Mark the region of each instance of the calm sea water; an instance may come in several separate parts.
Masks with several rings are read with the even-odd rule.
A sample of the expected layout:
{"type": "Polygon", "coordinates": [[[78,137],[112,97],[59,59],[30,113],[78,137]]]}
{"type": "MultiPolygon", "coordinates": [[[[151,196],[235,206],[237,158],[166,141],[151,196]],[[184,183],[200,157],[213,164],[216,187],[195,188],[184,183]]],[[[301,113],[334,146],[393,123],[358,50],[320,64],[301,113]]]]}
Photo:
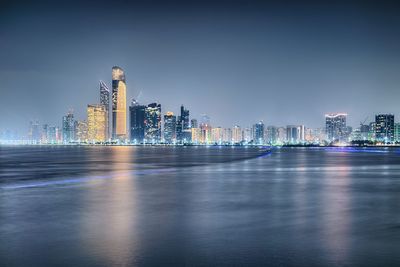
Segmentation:
{"type": "Polygon", "coordinates": [[[176,148],[148,147],[72,147],[0,147],[0,266],[400,266],[400,152],[396,149],[289,148],[276,149],[269,153],[263,149],[253,148],[184,147],[176,148]]]}

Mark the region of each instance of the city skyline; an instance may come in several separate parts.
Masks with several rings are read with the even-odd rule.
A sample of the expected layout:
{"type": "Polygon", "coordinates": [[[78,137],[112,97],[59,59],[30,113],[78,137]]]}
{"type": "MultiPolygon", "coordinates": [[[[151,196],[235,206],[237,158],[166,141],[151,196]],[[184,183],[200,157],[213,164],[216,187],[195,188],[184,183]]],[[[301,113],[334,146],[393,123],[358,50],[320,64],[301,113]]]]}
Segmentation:
{"type": "Polygon", "coordinates": [[[9,3],[2,11],[0,33],[4,41],[0,44],[2,60],[0,74],[2,96],[0,100],[0,128],[25,131],[27,122],[34,120],[56,124],[67,109],[73,109],[76,118],[85,118],[86,103],[97,103],[98,80],[106,80],[109,88],[109,66],[119,65],[129,74],[127,78],[128,88],[127,100],[134,98],[142,103],[161,102],[164,109],[179,113],[178,107],[184,103],[197,118],[205,112],[210,115],[215,125],[248,125],[252,121],[262,120],[269,125],[303,124],[312,127],[322,127],[325,113],[344,112],[350,114],[348,124],[354,126],[369,116],[371,120],[377,113],[392,113],[399,117],[400,79],[399,71],[400,54],[398,44],[400,19],[397,15],[398,4],[389,1],[367,2],[361,8],[356,1],[335,1],[325,4],[310,1],[301,6],[290,0],[285,6],[276,1],[260,2],[233,2],[227,5],[222,2],[131,3],[110,5],[100,1],[95,6],[79,2],[62,3],[58,8],[40,1],[34,4],[9,3]],[[45,42],[48,33],[52,34],[51,42],[45,42]],[[375,105],[377,98],[381,104],[375,105]]]}

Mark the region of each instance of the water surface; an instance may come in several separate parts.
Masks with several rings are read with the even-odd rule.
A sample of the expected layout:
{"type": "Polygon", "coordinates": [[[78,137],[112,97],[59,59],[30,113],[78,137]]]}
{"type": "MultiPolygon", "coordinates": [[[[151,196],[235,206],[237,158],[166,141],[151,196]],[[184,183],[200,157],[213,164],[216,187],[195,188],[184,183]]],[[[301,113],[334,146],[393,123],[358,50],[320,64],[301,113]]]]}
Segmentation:
{"type": "Polygon", "coordinates": [[[271,153],[261,148],[199,147],[36,147],[0,147],[0,266],[400,266],[400,152],[394,149],[293,148],[276,149],[271,153]]]}

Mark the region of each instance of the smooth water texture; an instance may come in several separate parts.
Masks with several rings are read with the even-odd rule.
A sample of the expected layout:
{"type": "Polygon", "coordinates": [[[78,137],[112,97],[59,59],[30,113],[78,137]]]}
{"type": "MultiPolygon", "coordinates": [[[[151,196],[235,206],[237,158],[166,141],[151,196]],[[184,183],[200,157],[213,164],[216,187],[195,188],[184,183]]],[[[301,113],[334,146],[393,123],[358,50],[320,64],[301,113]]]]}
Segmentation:
{"type": "Polygon", "coordinates": [[[0,147],[0,266],[400,266],[400,152],[396,149],[308,148],[290,148],[274,149],[271,154],[263,148],[197,147],[87,147],[70,146],[38,147],[0,147]]]}

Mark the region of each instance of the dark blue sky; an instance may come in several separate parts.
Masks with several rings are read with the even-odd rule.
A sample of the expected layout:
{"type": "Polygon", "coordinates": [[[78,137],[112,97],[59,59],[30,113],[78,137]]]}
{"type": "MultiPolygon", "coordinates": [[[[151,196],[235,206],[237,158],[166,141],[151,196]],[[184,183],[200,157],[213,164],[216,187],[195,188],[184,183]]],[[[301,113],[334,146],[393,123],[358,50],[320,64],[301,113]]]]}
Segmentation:
{"type": "Polygon", "coordinates": [[[148,1],[135,3],[116,1],[85,3],[81,1],[62,1],[27,3],[12,1],[0,7],[0,129],[10,128],[25,131],[30,120],[37,119],[44,123],[60,125],[62,115],[72,108],[78,119],[86,118],[86,104],[98,102],[98,83],[100,79],[110,85],[112,66],[117,65],[125,69],[129,100],[142,92],[139,101],[145,104],[155,101],[162,103],[163,113],[169,110],[177,112],[181,103],[190,108],[191,116],[199,118],[202,113],[210,115],[213,126],[230,126],[237,124],[245,127],[261,119],[269,125],[304,124],[310,127],[322,127],[325,112],[348,112],[350,124],[356,126],[368,116],[371,121],[375,112],[392,112],[400,119],[400,6],[394,1],[289,1],[239,2],[235,1],[169,2],[148,1]]]}

